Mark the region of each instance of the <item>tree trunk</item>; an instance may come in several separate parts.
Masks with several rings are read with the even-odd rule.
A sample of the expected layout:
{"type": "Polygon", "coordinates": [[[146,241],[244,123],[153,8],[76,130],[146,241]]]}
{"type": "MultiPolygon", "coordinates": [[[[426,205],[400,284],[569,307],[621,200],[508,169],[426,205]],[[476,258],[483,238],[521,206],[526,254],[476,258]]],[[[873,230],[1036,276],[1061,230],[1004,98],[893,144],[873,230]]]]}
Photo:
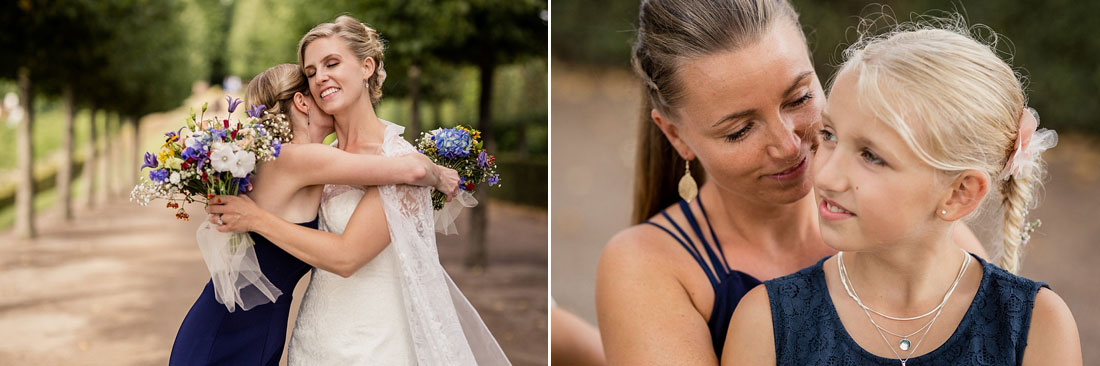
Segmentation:
{"type": "Polygon", "coordinates": [[[71,192],[73,153],[73,138],[74,120],[76,109],[72,87],[71,84],[63,87],[64,113],[65,113],[62,132],[62,157],[56,178],[57,182],[56,186],[63,217],[65,221],[71,221],[73,217],[71,192]]]}
{"type": "Polygon", "coordinates": [[[23,238],[36,238],[36,232],[34,222],[34,209],[33,205],[34,197],[33,150],[33,141],[32,136],[34,117],[34,107],[32,83],[29,68],[23,67],[18,70],[18,86],[23,108],[26,116],[19,123],[17,131],[17,147],[19,175],[18,180],[19,184],[16,192],[16,210],[15,231],[17,236],[23,238]]]}
{"type": "Polygon", "coordinates": [[[411,110],[410,115],[409,128],[406,137],[410,138],[414,141],[419,138],[421,129],[419,108],[420,106],[419,100],[420,76],[420,70],[418,66],[414,64],[408,68],[409,97],[411,110]]]}
{"type": "Polygon", "coordinates": [[[431,129],[442,127],[443,125],[443,100],[438,100],[431,103],[433,116],[434,120],[434,127],[431,129]]]}
{"type": "Polygon", "coordinates": [[[95,180],[97,179],[96,168],[98,164],[97,154],[98,146],[96,126],[95,117],[96,119],[96,108],[94,105],[90,108],[89,139],[86,149],[86,157],[82,169],[82,174],[84,182],[83,193],[85,197],[86,207],[92,209],[95,205],[95,180]]]}
{"type": "MultiPolygon", "coordinates": [[[[487,238],[487,228],[488,204],[487,187],[482,187],[476,191],[475,197],[480,203],[471,210],[470,223],[470,240],[464,264],[469,268],[485,268],[488,263],[487,238]]],[[[481,130],[481,136],[484,143],[484,148],[492,151],[493,141],[491,113],[491,107],[493,83],[493,76],[496,64],[487,57],[479,64],[480,78],[480,90],[478,103],[479,119],[477,129],[481,130]]]]}
{"type": "Polygon", "coordinates": [[[109,201],[116,196],[119,189],[118,174],[119,148],[120,134],[119,121],[121,117],[117,111],[112,119],[109,113],[105,121],[105,132],[104,136],[105,142],[105,147],[112,147],[104,149],[107,151],[106,167],[105,167],[107,182],[107,194],[105,199],[109,201]]]}
{"type": "MultiPolygon", "coordinates": [[[[140,118],[132,116],[129,119],[130,130],[132,134],[131,139],[129,156],[135,160],[124,159],[123,166],[123,172],[127,185],[131,187],[137,184],[138,175],[132,174],[133,168],[141,166],[143,162],[143,155],[140,151],[140,118]]],[[[129,192],[129,187],[128,186],[126,192],[129,192]]]]}

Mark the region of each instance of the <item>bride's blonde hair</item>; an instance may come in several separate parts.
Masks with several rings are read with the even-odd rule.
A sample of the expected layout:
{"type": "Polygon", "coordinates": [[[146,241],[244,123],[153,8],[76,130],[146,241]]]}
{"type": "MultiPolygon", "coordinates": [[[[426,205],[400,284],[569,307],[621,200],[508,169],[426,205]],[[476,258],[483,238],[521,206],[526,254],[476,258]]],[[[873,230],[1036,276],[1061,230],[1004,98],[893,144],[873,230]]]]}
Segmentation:
{"type": "MultiPolygon", "coordinates": [[[[857,94],[861,105],[898,133],[917,156],[933,167],[951,175],[967,170],[975,170],[985,173],[1000,194],[1003,219],[999,265],[1014,274],[1019,266],[1023,227],[1029,204],[1045,170],[1041,163],[1029,164],[1027,169],[1004,180],[998,179],[1016,145],[1019,122],[1027,102],[1023,87],[1023,78],[1004,60],[998,56],[996,47],[999,37],[986,26],[967,27],[961,15],[954,14],[947,17],[921,17],[914,21],[895,25],[885,33],[868,36],[870,27],[881,20],[893,21],[887,16],[866,20],[859,27],[860,39],[843,53],[846,60],[837,73],[850,72],[857,75],[857,94]]],[[[1037,153],[1030,158],[1041,160],[1037,153]]]]}

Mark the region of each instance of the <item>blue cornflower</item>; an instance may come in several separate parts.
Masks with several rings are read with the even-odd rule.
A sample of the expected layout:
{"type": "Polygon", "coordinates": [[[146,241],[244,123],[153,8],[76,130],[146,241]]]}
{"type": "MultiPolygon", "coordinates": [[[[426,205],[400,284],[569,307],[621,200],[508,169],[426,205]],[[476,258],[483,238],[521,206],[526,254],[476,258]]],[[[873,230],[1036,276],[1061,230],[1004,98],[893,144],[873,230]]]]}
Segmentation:
{"type": "Polygon", "coordinates": [[[274,158],[278,158],[281,152],[281,140],[277,139],[274,139],[273,143],[274,153],[274,158]]]}
{"type": "Polygon", "coordinates": [[[193,146],[187,148],[182,152],[181,156],[184,160],[188,160],[192,159],[199,160],[203,154],[201,148],[197,148],[193,146]]]}
{"type": "Polygon", "coordinates": [[[493,185],[497,185],[499,182],[499,174],[495,174],[488,179],[488,184],[492,186],[493,185]]]}
{"type": "Polygon", "coordinates": [[[238,181],[238,193],[247,193],[252,185],[251,186],[250,180],[250,176],[251,178],[252,174],[250,174],[244,178],[240,178],[238,181]]]}
{"type": "Polygon", "coordinates": [[[150,172],[149,176],[152,181],[159,183],[164,183],[167,179],[169,175],[169,171],[166,169],[157,169],[159,170],[154,170],[150,172]]]}
{"type": "Polygon", "coordinates": [[[226,136],[226,131],[222,129],[214,129],[210,131],[212,137],[213,137],[218,141],[224,141],[226,136]]]}
{"type": "Polygon", "coordinates": [[[255,118],[259,118],[262,116],[263,112],[266,108],[266,106],[262,104],[254,106],[251,108],[247,109],[247,112],[249,116],[255,118]]]}
{"type": "Polygon", "coordinates": [[[444,129],[435,136],[435,145],[437,150],[442,157],[450,159],[464,157],[468,155],[472,145],[472,139],[467,131],[456,129],[444,129]]]}
{"type": "Polygon", "coordinates": [[[227,95],[226,99],[228,104],[228,111],[229,113],[233,113],[237,107],[237,106],[241,104],[242,102],[243,101],[238,98],[234,98],[231,96],[227,95]]]}
{"type": "Polygon", "coordinates": [[[151,168],[157,168],[158,164],[156,156],[148,152],[146,152],[144,156],[144,164],[138,169],[151,168]]]}

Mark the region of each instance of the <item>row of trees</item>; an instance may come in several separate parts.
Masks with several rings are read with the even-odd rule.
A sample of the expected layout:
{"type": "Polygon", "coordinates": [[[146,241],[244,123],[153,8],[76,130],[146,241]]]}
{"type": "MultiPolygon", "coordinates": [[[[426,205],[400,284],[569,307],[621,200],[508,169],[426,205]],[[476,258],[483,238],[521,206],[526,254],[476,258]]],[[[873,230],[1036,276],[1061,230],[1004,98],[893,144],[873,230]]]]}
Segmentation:
{"type": "MultiPolygon", "coordinates": [[[[1056,0],[1039,3],[1023,1],[897,0],[881,0],[873,3],[887,5],[899,20],[909,20],[911,14],[925,14],[935,10],[959,12],[965,15],[970,24],[986,24],[1003,37],[998,44],[998,49],[1012,58],[1012,64],[1028,77],[1029,104],[1042,114],[1044,127],[1100,135],[1100,125],[1093,116],[1100,114],[1100,104],[1094,100],[1100,86],[1100,70],[1095,63],[1100,57],[1100,40],[1086,24],[1091,24],[1091,15],[1100,12],[1100,2],[1056,0]]],[[[596,2],[581,0],[555,0],[555,18],[551,48],[556,59],[572,63],[606,67],[629,68],[630,50],[637,26],[639,0],[613,0],[596,2]]],[[[800,21],[807,35],[817,71],[823,82],[831,76],[842,61],[841,51],[856,39],[854,28],[861,16],[870,16],[883,9],[864,0],[837,0],[833,1],[789,0],[800,14],[800,21]]]]}
{"type": "MultiPolygon", "coordinates": [[[[36,236],[32,203],[35,192],[32,134],[35,124],[35,100],[42,97],[63,99],[65,115],[62,131],[62,160],[58,167],[57,186],[63,214],[68,219],[72,217],[71,193],[74,118],[79,109],[89,110],[94,119],[98,111],[109,111],[135,132],[140,117],[146,114],[176,107],[189,93],[194,71],[204,72],[202,60],[193,56],[195,43],[186,38],[188,34],[183,14],[192,15],[194,19],[202,19],[206,14],[195,14],[197,2],[152,2],[127,0],[107,1],[73,1],[21,0],[0,4],[0,47],[6,50],[6,57],[0,57],[0,79],[16,80],[22,108],[27,113],[17,127],[18,183],[16,198],[16,234],[22,237],[36,236]]],[[[100,158],[99,140],[110,137],[97,135],[93,132],[85,163],[93,163],[100,158]]],[[[136,141],[125,144],[133,152],[136,141]]],[[[86,182],[93,182],[92,176],[85,176],[86,182]]],[[[84,169],[89,175],[93,169],[84,169]]]]}
{"type": "MultiPolygon", "coordinates": [[[[77,1],[21,0],[0,4],[0,44],[9,56],[0,58],[0,79],[17,81],[26,116],[18,126],[19,184],[17,195],[16,233],[26,238],[35,236],[32,201],[34,190],[31,132],[34,127],[34,97],[63,98],[66,112],[63,146],[65,160],[59,166],[57,190],[66,217],[72,217],[70,196],[73,116],[78,110],[107,111],[123,121],[137,139],[140,118],[148,113],[176,108],[190,94],[192,82],[203,80],[219,83],[228,74],[251,76],[277,63],[295,63],[298,39],[314,25],[334,19],[338,14],[349,14],[375,27],[389,42],[385,60],[390,75],[384,87],[387,97],[403,97],[410,102],[410,136],[418,136],[420,102],[455,98],[454,76],[458,67],[476,67],[479,76],[478,127],[491,145],[494,133],[492,121],[493,77],[499,66],[529,59],[545,59],[548,26],[545,0],[374,0],[364,1],[336,0],[267,2],[258,0],[139,0],[77,1]]],[[[482,266],[487,261],[484,248],[485,214],[483,205],[472,213],[472,243],[477,243],[466,260],[469,265],[482,266]]],[[[128,141],[124,154],[137,161],[137,141],[128,141]]],[[[86,153],[88,163],[103,158],[95,148],[86,153]]],[[[93,132],[93,140],[106,138],[93,132]]]]}

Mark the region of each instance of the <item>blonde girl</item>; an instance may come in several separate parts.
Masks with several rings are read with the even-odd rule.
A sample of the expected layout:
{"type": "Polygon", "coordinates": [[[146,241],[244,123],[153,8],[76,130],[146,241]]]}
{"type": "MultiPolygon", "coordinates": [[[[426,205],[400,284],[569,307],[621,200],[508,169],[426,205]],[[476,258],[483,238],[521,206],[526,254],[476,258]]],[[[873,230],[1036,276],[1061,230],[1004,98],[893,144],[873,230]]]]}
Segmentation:
{"type": "Polygon", "coordinates": [[[727,365],[803,365],[807,364],[920,365],[1078,365],[1082,363],[1078,331],[1067,306],[1046,284],[1017,276],[1021,249],[1033,227],[1025,220],[1043,171],[1039,154],[1056,143],[1054,131],[1036,130],[1037,119],[1028,108],[1020,79],[992,46],[979,42],[956,16],[950,19],[907,23],[883,35],[865,38],[847,50],[846,59],[830,89],[813,170],[822,239],[840,253],[794,274],[772,280],[746,294],[732,318],[722,360],[727,365]],[[999,198],[1003,227],[996,264],[960,250],[949,233],[991,197],[999,198]]]}

